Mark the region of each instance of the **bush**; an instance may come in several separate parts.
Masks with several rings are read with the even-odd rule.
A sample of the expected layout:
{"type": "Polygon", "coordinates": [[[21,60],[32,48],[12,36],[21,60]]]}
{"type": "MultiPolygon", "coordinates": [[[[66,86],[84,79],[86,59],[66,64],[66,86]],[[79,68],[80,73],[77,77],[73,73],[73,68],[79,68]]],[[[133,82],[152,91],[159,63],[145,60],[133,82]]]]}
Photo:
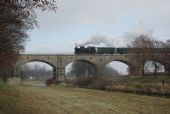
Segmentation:
{"type": "Polygon", "coordinates": [[[81,86],[79,87],[84,87],[90,85],[88,84],[92,83],[92,78],[88,77],[81,77],[77,79],[76,79],[73,84],[76,85],[81,86]]]}
{"type": "Polygon", "coordinates": [[[104,77],[99,77],[99,78],[93,81],[93,83],[92,83],[87,87],[91,88],[104,90],[108,87],[106,86],[110,86],[112,83],[113,82],[109,79],[104,77]]]}
{"type": "Polygon", "coordinates": [[[49,85],[53,84],[53,78],[49,78],[45,81],[46,85],[47,86],[51,86],[49,85]]]}

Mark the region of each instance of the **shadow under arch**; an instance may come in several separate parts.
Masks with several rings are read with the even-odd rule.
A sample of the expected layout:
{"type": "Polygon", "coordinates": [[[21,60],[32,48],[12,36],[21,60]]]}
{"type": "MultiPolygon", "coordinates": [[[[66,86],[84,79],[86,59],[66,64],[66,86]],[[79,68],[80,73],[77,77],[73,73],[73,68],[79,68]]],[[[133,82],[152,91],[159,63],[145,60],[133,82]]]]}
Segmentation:
{"type": "Polygon", "coordinates": [[[84,62],[90,64],[95,67],[97,66],[93,63],[87,60],[79,59],[81,60],[75,60],[74,62],[78,61],[79,62],[84,62]]]}

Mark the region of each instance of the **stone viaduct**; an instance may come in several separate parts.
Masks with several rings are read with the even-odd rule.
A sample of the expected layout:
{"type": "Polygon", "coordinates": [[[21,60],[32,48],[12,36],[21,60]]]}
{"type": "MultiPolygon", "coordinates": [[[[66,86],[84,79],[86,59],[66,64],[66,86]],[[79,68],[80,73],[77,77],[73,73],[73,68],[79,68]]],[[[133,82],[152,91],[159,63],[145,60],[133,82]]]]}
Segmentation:
{"type": "Polygon", "coordinates": [[[77,54],[79,55],[71,54],[55,54],[57,55],[51,54],[22,54],[17,63],[15,64],[14,69],[14,76],[19,76],[21,66],[27,63],[37,61],[46,63],[53,67],[53,77],[55,81],[64,81],[66,78],[65,72],[65,68],[68,64],[73,62],[80,61],[86,62],[92,65],[93,65],[94,69],[94,76],[99,76],[103,75],[102,72],[103,68],[109,63],[113,61],[117,61],[122,62],[128,65],[129,67],[129,72],[130,74],[134,74],[135,72],[139,72],[140,68],[134,67],[134,66],[130,64],[128,57],[129,55],[124,54],[122,55],[118,54],[110,55],[89,54],[77,54]]]}

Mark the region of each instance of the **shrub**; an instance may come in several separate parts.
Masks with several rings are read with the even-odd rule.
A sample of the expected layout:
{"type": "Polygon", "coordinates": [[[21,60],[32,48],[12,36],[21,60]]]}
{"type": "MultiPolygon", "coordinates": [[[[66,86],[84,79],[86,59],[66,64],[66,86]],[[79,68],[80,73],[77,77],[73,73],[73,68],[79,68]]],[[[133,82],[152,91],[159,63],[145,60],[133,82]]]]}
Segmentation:
{"type": "Polygon", "coordinates": [[[89,87],[90,88],[99,89],[104,90],[108,87],[106,86],[110,86],[112,83],[113,82],[109,79],[104,77],[99,77],[99,78],[93,81],[94,82],[90,84],[89,87]]]}
{"type": "Polygon", "coordinates": [[[88,77],[79,77],[79,78],[75,80],[73,84],[75,85],[79,85],[80,87],[84,86],[82,87],[87,86],[92,82],[92,78],[88,77]]]}
{"type": "Polygon", "coordinates": [[[49,85],[53,84],[53,78],[49,78],[45,81],[46,85],[47,86],[51,86],[49,85]]]}

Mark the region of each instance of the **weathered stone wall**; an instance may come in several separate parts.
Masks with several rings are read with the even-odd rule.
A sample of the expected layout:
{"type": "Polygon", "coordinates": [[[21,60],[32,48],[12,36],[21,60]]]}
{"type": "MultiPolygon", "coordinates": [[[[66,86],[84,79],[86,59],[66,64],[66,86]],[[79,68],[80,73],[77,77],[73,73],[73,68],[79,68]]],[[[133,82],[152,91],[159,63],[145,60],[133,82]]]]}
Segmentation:
{"type": "Polygon", "coordinates": [[[107,64],[113,61],[119,61],[124,63],[128,65],[129,65],[128,56],[129,55],[122,55],[118,54],[112,55],[108,55],[90,54],[85,54],[73,55],[75,54],[69,55],[58,55],[40,54],[24,54],[26,55],[22,55],[19,60],[14,67],[14,73],[17,77],[19,73],[19,71],[18,69],[23,65],[29,62],[38,61],[46,63],[52,66],[54,70],[54,79],[56,79],[58,81],[64,81],[66,79],[65,74],[65,67],[70,63],[77,61],[83,61],[93,65],[96,71],[96,76],[101,76],[102,74],[102,70],[105,66],[107,64]]]}

